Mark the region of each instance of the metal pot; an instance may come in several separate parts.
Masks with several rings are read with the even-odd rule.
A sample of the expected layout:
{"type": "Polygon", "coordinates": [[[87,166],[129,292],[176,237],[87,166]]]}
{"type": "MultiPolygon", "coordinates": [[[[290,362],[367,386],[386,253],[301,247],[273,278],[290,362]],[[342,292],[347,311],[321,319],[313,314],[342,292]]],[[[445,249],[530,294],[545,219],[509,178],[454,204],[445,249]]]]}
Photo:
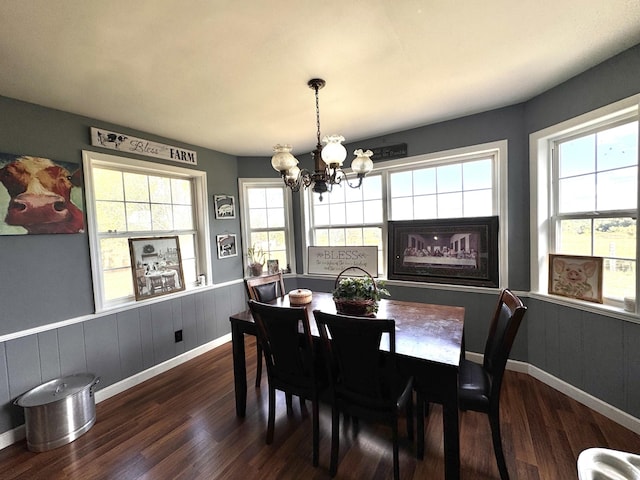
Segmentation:
{"type": "Polygon", "coordinates": [[[52,380],[32,389],[16,399],[15,404],[24,407],[27,444],[30,451],[40,452],[52,449],[71,442],[90,429],[96,421],[95,407],[94,388],[100,381],[99,377],[89,373],[71,375],[52,380]]]}

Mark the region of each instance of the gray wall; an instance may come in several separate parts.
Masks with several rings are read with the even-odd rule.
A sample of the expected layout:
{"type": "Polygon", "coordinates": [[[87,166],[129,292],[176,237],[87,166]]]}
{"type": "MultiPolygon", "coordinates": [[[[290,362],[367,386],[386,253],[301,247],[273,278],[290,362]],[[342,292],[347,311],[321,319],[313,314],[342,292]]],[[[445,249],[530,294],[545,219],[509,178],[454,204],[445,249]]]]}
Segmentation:
{"type": "MultiPolygon", "coordinates": [[[[217,221],[211,214],[209,236],[212,246],[212,280],[216,288],[202,288],[149,305],[106,316],[93,316],[94,308],[88,234],[0,236],[0,336],[11,339],[0,343],[0,434],[23,423],[22,409],[11,404],[12,400],[34,386],[61,375],[89,371],[102,377],[98,388],[103,388],[229,333],[228,315],[245,307],[242,256],[217,260],[214,235],[225,232],[239,232],[239,219],[217,221]],[[62,321],[88,320],[26,336],[21,332],[62,321]],[[175,343],[174,332],[183,329],[183,342],[175,343]]],[[[0,152],[48,157],[55,160],[81,164],[82,149],[118,153],[90,145],[89,127],[94,126],[198,151],[198,165],[192,168],[208,172],[209,210],[213,212],[213,193],[238,194],[236,157],[126,128],[6,98],[0,96],[0,152]]],[[[149,157],[129,155],[143,160],[170,163],[149,157]]]]}
{"type": "MultiPolygon", "coordinates": [[[[408,156],[417,155],[504,139],[508,139],[509,274],[508,288],[526,293],[530,288],[529,167],[529,135],[536,131],[633,95],[640,93],[640,44],[524,103],[449,121],[374,138],[354,141],[346,149],[408,143],[408,156]]],[[[529,309],[510,357],[528,362],[640,419],[640,364],[637,349],[640,325],[607,316],[584,312],[535,299],[526,299],[529,309]]],[[[468,351],[483,352],[488,319],[497,295],[482,293],[457,293],[434,289],[423,289],[391,286],[392,298],[466,306],[465,338],[468,351]]],[[[239,176],[275,175],[268,158],[240,158],[238,169],[239,176]]],[[[314,279],[298,279],[298,287],[331,291],[333,282],[314,279]]],[[[296,156],[302,163],[310,157],[304,154],[296,156]]],[[[301,249],[298,247],[298,267],[302,265],[301,249]]],[[[298,233],[296,239],[300,247],[302,235],[298,233]]],[[[294,201],[299,201],[299,195],[294,195],[294,201]]],[[[302,231],[298,222],[296,232],[302,231]]]]}
{"type": "MultiPolygon", "coordinates": [[[[67,235],[0,236],[0,336],[87,315],[89,319],[75,324],[0,342],[0,433],[22,424],[22,412],[9,402],[32,386],[62,374],[90,370],[102,377],[102,388],[228,333],[228,314],[244,307],[245,298],[241,257],[219,261],[212,255],[213,281],[223,287],[198,290],[151,305],[94,318],[88,243],[87,234],[67,235]],[[172,332],[181,326],[185,341],[175,345],[172,332]]],[[[529,187],[528,136],[531,132],[640,92],[640,45],[523,104],[370,139],[363,139],[346,146],[350,148],[407,142],[410,156],[507,138],[509,147],[509,288],[526,292],[529,288],[529,187]]],[[[640,339],[640,325],[605,316],[589,313],[531,298],[526,300],[530,309],[515,344],[512,357],[532,364],[635,416],[640,418],[639,356],[635,347],[640,339]]],[[[197,150],[199,162],[197,168],[208,172],[208,193],[237,193],[237,177],[274,176],[268,158],[239,158],[93,120],[0,97],[0,148],[2,152],[43,156],[62,161],[80,162],[82,149],[95,149],[89,145],[89,126],[96,126],[197,150]]],[[[393,298],[467,306],[465,333],[468,350],[481,352],[484,345],[488,318],[495,302],[495,292],[462,293],[433,288],[390,287],[393,298]]],[[[331,291],[334,282],[301,277],[287,281],[287,288],[303,287],[331,291]]],[[[223,231],[239,232],[239,220],[211,220],[211,239],[223,231]]],[[[298,220],[295,226],[297,243],[301,245],[301,226],[298,220]]],[[[295,197],[295,218],[299,220],[299,203],[295,197]]]]}

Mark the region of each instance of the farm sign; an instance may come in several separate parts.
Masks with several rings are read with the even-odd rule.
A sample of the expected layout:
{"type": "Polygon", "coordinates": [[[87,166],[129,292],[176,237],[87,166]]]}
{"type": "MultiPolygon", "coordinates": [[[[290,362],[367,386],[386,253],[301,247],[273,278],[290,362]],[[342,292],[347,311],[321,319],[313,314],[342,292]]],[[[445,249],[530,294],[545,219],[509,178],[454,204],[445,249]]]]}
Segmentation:
{"type": "Polygon", "coordinates": [[[196,152],[147,140],[132,136],[106,130],[91,127],[91,145],[129,153],[134,153],[193,165],[197,165],[197,154],[196,152]]]}

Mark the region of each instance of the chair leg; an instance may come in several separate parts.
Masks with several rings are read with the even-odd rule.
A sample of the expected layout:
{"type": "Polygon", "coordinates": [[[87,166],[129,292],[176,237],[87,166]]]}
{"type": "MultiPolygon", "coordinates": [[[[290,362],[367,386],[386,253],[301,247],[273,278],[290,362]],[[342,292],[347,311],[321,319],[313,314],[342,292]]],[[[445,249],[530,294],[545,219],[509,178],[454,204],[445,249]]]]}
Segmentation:
{"type": "Polygon", "coordinates": [[[312,454],[313,462],[313,466],[317,468],[319,461],[319,403],[318,398],[312,398],[312,422],[313,450],[312,454]]]}
{"type": "Polygon", "coordinates": [[[489,418],[492,434],[493,445],[501,480],[509,480],[509,476],[503,451],[501,437],[499,413],[499,409],[496,409],[489,412],[489,418]]]}
{"type": "Polygon", "coordinates": [[[256,373],[255,388],[259,388],[261,384],[262,368],[262,363],[263,357],[262,348],[259,342],[257,342],[256,345],[256,354],[257,358],[256,373]]]}
{"type": "Polygon", "coordinates": [[[392,431],[393,453],[393,464],[394,480],[399,480],[400,476],[399,471],[399,456],[398,433],[398,419],[396,415],[392,422],[392,431]]]}
{"type": "Polygon", "coordinates": [[[268,419],[266,441],[267,444],[272,444],[274,435],[275,415],[275,405],[276,401],[275,396],[275,389],[269,384],[269,388],[268,413],[268,419]]]}
{"type": "Polygon", "coordinates": [[[418,391],[417,396],[417,401],[416,424],[417,434],[416,457],[421,461],[424,457],[424,426],[425,404],[425,400],[422,394],[421,395],[418,391]]]}
{"type": "Polygon", "coordinates": [[[406,410],[406,419],[407,425],[406,423],[407,435],[408,439],[412,442],[414,438],[413,419],[413,397],[412,395],[407,403],[406,410]]]}
{"type": "Polygon", "coordinates": [[[332,407],[332,432],[331,449],[330,472],[331,477],[335,477],[337,473],[338,460],[339,448],[339,418],[340,414],[339,409],[334,404],[332,407]]]}
{"type": "Polygon", "coordinates": [[[293,414],[292,399],[292,395],[289,393],[285,392],[286,406],[287,411],[287,415],[291,415],[293,414]]]}

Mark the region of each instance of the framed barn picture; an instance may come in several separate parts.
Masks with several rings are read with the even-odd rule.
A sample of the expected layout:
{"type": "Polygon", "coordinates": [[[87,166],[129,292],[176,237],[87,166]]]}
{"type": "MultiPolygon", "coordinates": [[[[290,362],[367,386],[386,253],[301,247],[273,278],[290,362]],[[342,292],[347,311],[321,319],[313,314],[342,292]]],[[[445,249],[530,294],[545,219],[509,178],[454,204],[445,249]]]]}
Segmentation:
{"type": "Polygon", "coordinates": [[[602,257],[549,254],[549,293],[582,300],[599,303],[603,303],[602,288],[602,281],[603,261],[602,257]]]}
{"type": "Polygon", "coordinates": [[[169,236],[165,237],[152,237],[130,238],[129,243],[133,281],[136,301],[184,290],[185,286],[183,274],[182,263],[178,236],[169,236]]]}
{"type": "Polygon", "coordinates": [[[220,194],[216,194],[214,197],[215,219],[233,219],[236,217],[235,206],[235,200],[234,196],[230,195],[220,194]]]}
{"type": "Polygon", "coordinates": [[[217,249],[218,253],[218,258],[223,259],[238,256],[236,234],[222,234],[216,236],[217,249]]]}

